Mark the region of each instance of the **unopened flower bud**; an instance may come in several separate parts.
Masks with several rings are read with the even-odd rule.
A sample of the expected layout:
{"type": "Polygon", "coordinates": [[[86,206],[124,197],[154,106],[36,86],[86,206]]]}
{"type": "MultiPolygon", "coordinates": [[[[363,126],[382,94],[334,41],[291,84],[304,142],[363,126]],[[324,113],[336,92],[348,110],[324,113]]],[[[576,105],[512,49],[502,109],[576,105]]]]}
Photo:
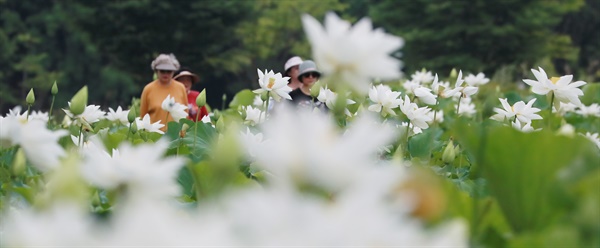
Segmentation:
{"type": "Polygon", "coordinates": [[[70,111],[72,114],[76,116],[81,114],[84,112],[86,105],[87,107],[88,94],[88,90],[87,86],[85,86],[79,90],[73,97],[71,100],[70,111]]]}
{"type": "Polygon", "coordinates": [[[185,123],[182,125],[182,129],[180,129],[184,132],[186,131],[191,127],[186,123],[185,123]]]}
{"type": "Polygon", "coordinates": [[[35,101],[35,97],[34,92],[32,87],[26,97],[26,102],[28,105],[32,105],[35,101]]]}
{"type": "Polygon", "coordinates": [[[310,93],[313,98],[317,98],[319,94],[322,87],[321,88],[322,83],[319,81],[318,81],[311,87],[310,92],[310,93]]]}
{"type": "Polygon", "coordinates": [[[136,122],[134,122],[130,124],[131,126],[131,133],[134,134],[138,131],[137,125],[136,122]]]}
{"type": "Polygon", "coordinates": [[[51,93],[52,95],[56,95],[58,93],[58,89],[56,81],[54,81],[54,83],[51,89],[51,93]]]}
{"type": "Polygon", "coordinates": [[[458,77],[458,74],[455,68],[453,68],[450,73],[449,77],[451,78],[449,79],[454,79],[458,77]]]}
{"type": "Polygon", "coordinates": [[[206,89],[203,89],[197,97],[196,100],[196,104],[198,107],[202,107],[202,106],[206,105],[206,89]]]}
{"type": "Polygon", "coordinates": [[[129,111],[127,116],[128,120],[129,123],[133,123],[135,120],[137,116],[135,110],[135,108],[131,108],[129,111]]]}
{"type": "Polygon", "coordinates": [[[217,120],[216,125],[216,127],[217,131],[222,132],[225,130],[225,124],[222,116],[217,120]]]}
{"type": "Polygon", "coordinates": [[[269,92],[265,91],[261,93],[260,96],[260,97],[264,104],[264,100],[265,102],[269,97],[269,92]]]}
{"type": "Polygon", "coordinates": [[[456,150],[453,143],[452,139],[451,139],[446,147],[443,152],[442,157],[443,162],[448,163],[449,163],[453,162],[456,156],[456,150]]]}
{"type": "Polygon", "coordinates": [[[13,175],[18,176],[22,174],[25,171],[26,167],[26,158],[24,152],[22,148],[19,148],[15,154],[14,157],[13,161],[12,168],[13,175]]]}

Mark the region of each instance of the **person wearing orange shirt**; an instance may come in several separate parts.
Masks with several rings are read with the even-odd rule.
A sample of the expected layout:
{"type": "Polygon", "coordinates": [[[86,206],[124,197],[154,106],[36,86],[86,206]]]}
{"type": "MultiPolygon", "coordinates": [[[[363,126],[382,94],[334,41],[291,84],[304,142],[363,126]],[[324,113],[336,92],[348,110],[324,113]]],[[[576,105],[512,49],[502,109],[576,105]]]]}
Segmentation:
{"type": "Polygon", "coordinates": [[[177,103],[187,106],[187,93],[184,85],[178,82],[173,79],[174,72],[180,68],[179,63],[173,54],[161,54],[151,63],[151,67],[157,75],[157,79],[147,84],[142,91],[140,106],[140,117],[143,118],[147,113],[150,117],[152,123],[159,121],[166,126],[160,129],[164,132],[167,128],[167,123],[173,121],[173,117],[166,111],[162,109],[162,103],[169,95],[174,98],[177,103]]]}

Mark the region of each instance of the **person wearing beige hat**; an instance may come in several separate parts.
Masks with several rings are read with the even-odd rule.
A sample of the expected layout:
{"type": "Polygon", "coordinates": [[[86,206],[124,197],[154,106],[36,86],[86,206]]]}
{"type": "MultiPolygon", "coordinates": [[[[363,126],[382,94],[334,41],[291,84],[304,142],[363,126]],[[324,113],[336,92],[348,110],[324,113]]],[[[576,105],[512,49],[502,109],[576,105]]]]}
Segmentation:
{"type": "Polygon", "coordinates": [[[177,72],[174,78],[177,81],[182,83],[185,87],[187,93],[187,97],[188,105],[187,103],[189,113],[188,118],[193,121],[200,120],[205,116],[209,115],[207,109],[204,105],[199,109],[196,103],[196,99],[201,92],[191,90],[192,85],[200,81],[200,77],[189,70],[190,69],[185,68],[177,72]]]}
{"type": "Polygon", "coordinates": [[[151,68],[157,74],[157,79],[147,84],[143,89],[140,101],[140,117],[142,118],[147,114],[149,115],[152,122],[162,121],[160,123],[166,125],[160,130],[165,131],[167,128],[167,123],[173,121],[173,117],[166,111],[162,109],[162,103],[168,95],[174,98],[176,102],[187,106],[187,93],[184,85],[178,82],[173,79],[174,72],[181,66],[173,54],[160,54],[151,64],[151,68]]]}
{"type": "Polygon", "coordinates": [[[287,60],[285,64],[284,65],[284,76],[290,77],[288,85],[292,90],[294,90],[298,88],[302,85],[298,78],[299,70],[299,65],[303,62],[301,58],[297,56],[294,56],[287,60]]]}

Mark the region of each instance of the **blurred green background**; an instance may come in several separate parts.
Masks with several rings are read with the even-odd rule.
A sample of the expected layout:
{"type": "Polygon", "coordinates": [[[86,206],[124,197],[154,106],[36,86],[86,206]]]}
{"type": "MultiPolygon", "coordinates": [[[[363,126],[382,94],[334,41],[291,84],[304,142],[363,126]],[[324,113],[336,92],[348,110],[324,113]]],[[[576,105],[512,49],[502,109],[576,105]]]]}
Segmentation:
{"type": "Polygon", "coordinates": [[[499,84],[513,84],[531,76],[529,69],[541,66],[552,76],[574,74],[576,79],[592,83],[600,80],[600,0],[317,0],[223,0],[219,1],[109,0],[0,0],[0,107],[3,114],[16,105],[25,105],[25,95],[33,87],[37,98],[34,108],[44,110],[50,107],[50,88],[56,79],[60,88],[56,106],[64,108],[71,96],[85,84],[90,88],[90,103],[105,107],[128,106],[133,97],[139,97],[143,86],[152,80],[151,62],[158,53],[174,53],[182,65],[198,73],[203,81],[193,87],[199,90],[206,87],[208,103],[214,107],[221,106],[223,93],[230,97],[243,88],[258,88],[256,68],[282,71],[284,62],[294,54],[309,59],[311,52],[300,22],[300,15],[307,12],[321,21],[327,11],[334,11],[346,19],[354,22],[365,16],[371,17],[376,26],[405,39],[406,45],[396,54],[404,63],[404,72],[409,75],[424,67],[437,73],[447,74],[454,67],[473,73],[482,71],[499,84]]]}

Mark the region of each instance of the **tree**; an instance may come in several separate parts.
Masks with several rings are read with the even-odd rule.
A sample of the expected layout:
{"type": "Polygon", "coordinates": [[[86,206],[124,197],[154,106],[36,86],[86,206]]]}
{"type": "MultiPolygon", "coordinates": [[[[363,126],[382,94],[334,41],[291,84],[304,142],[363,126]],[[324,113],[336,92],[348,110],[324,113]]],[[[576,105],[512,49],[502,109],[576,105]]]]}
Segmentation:
{"type": "Polygon", "coordinates": [[[448,72],[454,67],[473,72],[483,71],[489,74],[504,65],[523,62],[530,64],[547,55],[549,42],[556,36],[551,30],[560,20],[563,14],[575,10],[584,3],[580,0],[505,0],[501,1],[473,0],[434,1],[428,0],[398,1],[372,0],[370,13],[375,23],[404,38],[407,44],[401,51],[408,71],[413,71],[424,67],[438,71],[448,72]]]}

